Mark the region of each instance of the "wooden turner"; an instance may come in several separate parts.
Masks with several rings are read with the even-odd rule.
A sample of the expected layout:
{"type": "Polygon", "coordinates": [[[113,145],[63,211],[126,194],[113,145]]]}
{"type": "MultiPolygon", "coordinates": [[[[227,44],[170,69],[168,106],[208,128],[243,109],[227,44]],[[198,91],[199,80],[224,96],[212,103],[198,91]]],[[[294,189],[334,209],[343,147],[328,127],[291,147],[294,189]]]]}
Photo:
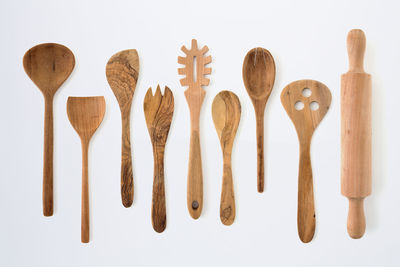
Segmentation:
{"type": "Polygon", "coordinates": [[[165,87],[164,97],[162,94],[158,84],[154,97],[152,94],[152,90],[150,87],[145,95],[144,104],[144,111],[148,130],[152,143],[153,148],[154,166],[153,194],[152,197],[152,224],[155,231],[160,233],[164,231],[166,227],[166,210],[165,197],[164,174],[164,156],[165,146],[169,131],[174,109],[174,99],[171,90],[167,87],[165,87]]]}
{"type": "Polygon", "coordinates": [[[89,243],[89,207],[88,162],[88,151],[90,140],[92,136],[101,123],[103,119],[105,111],[105,102],[104,97],[100,96],[96,97],[69,97],[67,101],[67,110],[69,121],[80,137],[82,145],[82,199],[81,222],[81,243],[89,243]]]}
{"type": "Polygon", "coordinates": [[[139,74],[139,59],[137,51],[133,49],[118,52],[109,59],[106,68],[106,74],[108,82],[119,104],[121,112],[122,126],[121,171],[121,192],[122,202],[125,207],[129,207],[133,204],[134,186],[133,182],[132,161],[130,135],[130,121],[131,105],[139,74]]]}
{"type": "Polygon", "coordinates": [[[306,243],[312,240],[315,230],[315,211],[314,206],[313,183],[312,171],[310,153],[310,149],[311,139],[315,129],[323,118],[328,110],[331,103],[331,94],[328,88],[323,84],[317,81],[311,80],[300,80],[291,83],[285,87],[281,94],[281,101],[287,113],[294,124],[297,132],[300,145],[299,180],[298,187],[298,220],[297,218],[299,236],[302,242],[306,243]]]}
{"type": "Polygon", "coordinates": [[[231,157],[233,144],[239,123],[240,120],[241,110],[240,102],[238,98],[233,92],[227,91],[221,91],[214,99],[212,106],[212,115],[214,123],[221,145],[223,156],[223,179],[220,208],[220,218],[222,223],[226,225],[230,225],[234,222],[235,216],[235,203],[233,181],[232,176],[231,157]]]}
{"type": "Polygon", "coordinates": [[[44,43],[36,46],[27,51],[23,58],[23,64],[25,71],[30,78],[37,86],[43,94],[45,102],[44,129],[44,142],[43,165],[43,212],[44,216],[53,216],[53,99],[56,92],[59,88],[70,75],[75,65],[75,59],[73,53],[66,47],[62,45],[53,43],[44,43]]]}
{"type": "Polygon", "coordinates": [[[211,73],[211,68],[206,68],[205,65],[211,63],[211,56],[205,56],[208,50],[208,46],[205,46],[201,49],[198,48],[197,41],[193,38],[191,50],[189,50],[183,45],[181,49],[186,55],[186,57],[178,57],[178,63],[186,66],[177,70],[180,75],[185,75],[186,77],[180,80],[181,86],[188,86],[188,88],[185,92],[185,96],[190,110],[191,128],[189,160],[188,177],[188,182],[187,203],[190,215],[195,219],[199,218],[202,210],[203,202],[203,185],[202,166],[200,144],[200,129],[199,120],[201,107],[205,96],[205,90],[201,87],[209,85],[209,79],[204,76],[211,73]]]}

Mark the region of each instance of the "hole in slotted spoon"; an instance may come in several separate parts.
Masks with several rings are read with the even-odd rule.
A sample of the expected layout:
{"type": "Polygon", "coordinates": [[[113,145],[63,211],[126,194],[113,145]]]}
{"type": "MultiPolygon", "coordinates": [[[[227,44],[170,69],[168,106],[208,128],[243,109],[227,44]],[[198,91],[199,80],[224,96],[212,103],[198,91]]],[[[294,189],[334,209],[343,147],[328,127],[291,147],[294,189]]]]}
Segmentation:
{"type": "Polygon", "coordinates": [[[310,89],[308,88],[304,88],[302,92],[302,95],[305,97],[310,97],[312,93],[310,89]]]}
{"type": "Polygon", "coordinates": [[[319,109],[319,105],[318,102],[314,101],[312,101],[309,105],[311,110],[313,110],[314,111],[319,109]]]}
{"type": "Polygon", "coordinates": [[[304,107],[304,103],[300,101],[297,101],[294,106],[295,106],[295,109],[298,110],[302,110],[304,107]]]}

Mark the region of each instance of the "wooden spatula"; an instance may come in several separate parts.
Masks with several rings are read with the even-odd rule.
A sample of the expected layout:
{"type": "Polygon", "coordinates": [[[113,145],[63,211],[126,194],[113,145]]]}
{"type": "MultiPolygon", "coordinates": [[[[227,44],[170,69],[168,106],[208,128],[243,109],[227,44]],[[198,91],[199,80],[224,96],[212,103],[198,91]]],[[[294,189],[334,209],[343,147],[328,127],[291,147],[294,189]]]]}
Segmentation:
{"type": "Polygon", "coordinates": [[[258,192],[264,192],[264,113],[265,107],[273,87],[275,79],[275,65],[273,57],[266,49],[258,47],[253,49],[248,52],[244,60],[242,73],[244,84],[253,104],[255,110],[256,118],[257,148],[257,186],[258,192]]]}
{"type": "Polygon", "coordinates": [[[106,74],[108,82],[120,106],[122,122],[121,172],[121,192],[122,202],[125,207],[129,207],[133,204],[134,187],[133,183],[132,162],[130,136],[130,119],[131,105],[139,74],[139,59],[137,51],[134,48],[129,50],[125,50],[115,54],[109,60],[106,67],[106,74]]]}
{"type": "Polygon", "coordinates": [[[221,91],[214,99],[212,106],[212,115],[214,123],[221,145],[223,156],[223,178],[221,198],[220,209],[220,218],[222,223],[226,225],[230,225],[234,222],[235,216],[235,201],[232,174],[231,159],[232,149],[237,129],[239,124],[241,112],[241,108],[239,99],[233,92],[227,91],[221,91]]]}
{"type": "Polygon", "coordinates": [[[186,67],[178,69],[178,73],[187,76],[180,80],[181,86],[188,86],[188,88],[185,92],[185,96],[190,110],[191,128],[188,176],[188,182],[187,203],[190,215],[195,219],[199,218],[202,210],[203,202],[203,183],[202,166],[200,144],[200,129],[199,120],[201,107],[205,96],[205,90],[201,87],[209,85],[209,79],[204,76],[211,73],[211,68],[206,68],[205,65],[211,63],[211,56],[205,56],[208,50],[208,46],[205,46],[201,49],[198,48],[197,41],[193,39],[191,49],[189,50],[183,45],[181,49],[186,55],[186,57],[178,57],[178,63],[184,65],[186,67]]]}
{"type": "Polygon", "coordinates": [[[101,123],[103,119],[105,111],[105,102],[104,97],[100,96],[96,97],[69,97],[67,101],[67,110],[69,121],[80,137],[82,145],[82,199],[81,222],[81,243],[89,243],[89,200],[88,177],[88,152],[90,140],[92,136],[101,123]]]}
{"type": "Polygon", "coordinates": [[[44,43],[36,46],[27,51],[23,58],[23,64],[25,71],[30,78],[37,86],[43,94],[45,102],[44,129],[43,180],[43,212],[44,216],[53,216],[53,99],[56,92],[59,88],[70,75],[75,65],[75,59],[73,53],[66,47],[62,45],[53,43],[44,43]]]}
{"type": "Polygon", "coordinates": [[[152,143],[153,148],[154,166],[153,194],[152,197],[152,224],[155,231],[160,233],[164,231],[166,227],[166,210],[165,197],[164,174],[164,156],[165,146],[169,131],[174,109],[174,99],[171,90],[167,87],[165,87],[164,97],[161,93],[160,87],[158,85],[154,97],[152,94],[152,88],[148,89],[144,101],[144,111],[148,130],[152,143]]]}
{"type": "Polygon", "coordinates": [[[329,109],[331,102],[331,94],[328,88],[323,84],[317,81],[311,80],[300,80],[291,83],[285,87],[281,94],[281,101],[287,113],[295,126],[297,133],[300,145],[299,179],[298,188],[298,230],[299,236],[302,242],[306,243],[311,241],[314,235],[315,229],[315,216],[312,171],[310,153],[310,149],[311,139],[314,131],[329,109]]]}

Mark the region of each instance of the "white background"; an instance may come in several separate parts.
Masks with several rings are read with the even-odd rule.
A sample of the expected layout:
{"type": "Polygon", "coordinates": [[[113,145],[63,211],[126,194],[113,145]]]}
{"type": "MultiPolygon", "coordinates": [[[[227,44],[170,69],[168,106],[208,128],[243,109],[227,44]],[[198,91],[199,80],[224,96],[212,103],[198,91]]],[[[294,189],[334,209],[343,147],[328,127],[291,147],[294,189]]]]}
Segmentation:
{"type": "Polygon", "coordinates": [[[285,266],[399,266],[400,182],[398,108],[400,90],[397,86],[400,56],[398,1],[213,1],[209,0],[197,1],[2,1],[0,5],[0,71],[1,85],[0,108],[0,266],[285,266]],[[351,240],[346,231],[348,200],[340,194],[340,74],[347,71],[346,35],[351,28],[363,28],[367,37],[365,67],[373,78],[373,194],[365,200],[367,231],[361,240],[351,240]],[[297,198],[298,142],[295,130],[280,102],[280,92],[289,82],[307,78],[319,80],[330,88],[333,96],[331,108],[314,134],[312,152],[317,227],[313,242],[303,245],[297,234],[297,198]],[[55,134],[54,176],[55,214],[48,219],[42,215],[43,96],[23,71],[22,57],[29,48],[42,42],[56,42],[68,46],[76,56],[76,66],[71,76],[59,90],[54,100],[55,134]],[[193,220],[186,209],[186,183],[189,142],[189,112],[179,80],[177,59],[182,45],[189,46],[193,37],[202,45],[207,45],[213,58],[211,80],[201,114],[201,135],[204,181],[204,210],[199,220],[193,220]],[[135,193],[133,206],[127,209],[122,206],[120,196],[120,144],[121,126],[119,106],[105,78],[105,66],[109,58],[119,50],[136,48],[140,57],[140,73],[132,108],[131,130],[135,193]],[[166,150],[165,167],[167,211],[167,229],[160,235],[152,229],[150,216],[153,172],[152,148],[143,113],[143,98],[149,86],[155,89],[157,83],[171,87],[175,97],[175,110],[166,150]],[[242,62],[247,51],[258,46],[268,49],[274,57],[277,67],[275,84],[265,112],[265,148],[266,186],[263,195],[256,192],[256,147],[254,110],[242,82],[242,62]],[[67,96],[105,95],[107,105],[105,119],[92,140],[90,151],[90,172],[91,240],[89,244],[80,244],[81,142],[67,119],[66,108],[67,96]],[[233,170],[236,198],[237,216],[233,225],[228,227],[221,224],[219,215],[222,169],[222,154],[211,116],[211,104],[215,95],[224,88],[235,92],[241,100],[242,114],[233,153],[233,170]]]}

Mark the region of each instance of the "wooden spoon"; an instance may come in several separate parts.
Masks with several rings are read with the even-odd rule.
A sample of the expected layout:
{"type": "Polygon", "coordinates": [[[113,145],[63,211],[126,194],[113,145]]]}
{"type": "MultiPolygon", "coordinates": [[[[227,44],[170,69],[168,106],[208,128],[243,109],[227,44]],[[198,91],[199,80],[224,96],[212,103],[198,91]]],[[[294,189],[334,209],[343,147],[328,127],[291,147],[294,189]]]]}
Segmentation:
{"type": "Polygon", "coordinates": [[[186,77],[180,80],[181,86],[188,86],[188,90],[185,90],[185,95],[190,111],[191,126],[190,147],[189,158],[187,203],[190,215],[195,219],[199,218],[202,210],[203,202],[203,183],[202,166],[200,144],[200,127],[199,120],[201,107],[206,93],[202,86],[207,86],[209,83],[209,79],[204,76],[211,73],[211,68],[204,67],[211,62],[211,56],[205,56],[208,50],[208,46],[205,46],[201,49],[198,48],[197,41],[193,38],[191,50],[188,50],[184,45],[181,49],[186,55],[186,57],[178,57],[178,63],[186,66],[177,70],[180,75],[185,75],[186,77]]]}
{"type": "Polygon", "coordinates": [[[169,131],[174,109],[174,99],[171,90],[167,87],[165,87],[165,92],[163,97],[159,86],[158,85],[154,97],[152,94],[152,90],[150,87],[145,95],[144,104],[144,111],[148,130],[152,143],[153,148],[154,166],[153,194],[152,197],[152,224],[155,231],[160,233],[164,231],[166,227],[166,210],[165,197],[164,174],[164,156],[165,146],[169,131]]]}
{"type": "Polygon", "coordinates": [[[323,84],[317,81],[311,80],[300,80],[291,83],[285,87],[281,94],[281,101],[287,113],[294,124],[297,132],[300,145],[299,179],[298,190],[298,230],[299,236],[302,242],[306,243],[311,241],[314,235],[315,229],[315,213],[314,206],[313,183],[312,171],[310,155],[310,149],[311,139],[315,129],[323,118],[328,110],[331,102],[331,94],[328,88],[323,84]]]}
{"type": "Polygon", "coordinates": [[[67,110],[69,121],[80,137],[82,145],[82,199],[81,222],[81,243],[89,243],[89,200],[88,177],[88,151],[90,140],[92,136],[101,123],[103,119],[105,111],[105,102],[104,97],[100,96],[96,97],[69,97],[67,101],[67,110]]]}
{"type": "Polygon", "coordinates": [[[220,218],[223,224],[227,225],[231,225],[235,218],[235,203],[233,181],[232,176],[231,157],[233,144],[240,119],[241,111],[240,101],[236,95],[229,91],[221,91],[214,99],[212,106],[212,114],[214,123],[221,145],[223,156],[223,179],[220,208],[220,218]]]}
{"type": "Polygon", "coordinates": [[[274,84],[275,76],[275,64],[272,56],[268,50],[259,47],[253,49],[248,52],[244,60],[242,73],[245,86],[248,93],[252,101],[255,110],[256,118],[257,146],[257,186],[258,192],[264,192],[264,112],[267,101],[271,93],[274,84]]]}
{"type": "Polygon", "coordinates": [[[139,73],[139,59],[137,51],[134,48],[129,50],[125,50],[115,54],[109,60],[106,67],[106,74],[108,82],[120,106],[122,122],[122,126],[121,173],[121,192],[122,202],[125,207],[129,207],[133,204],[134,187],[133,183],[132,162],[130,136],[130,115],[133,96],[136,86],[139,73]]]}
{"type": "Polygon", "coordinates": [[[75,65],[75,59],[73,53],[66,47],[62,45],[53,43],[44,43],[36,46],[27,51],[23,58],[23,64],[25,71],[30,78],[37,86],[43,94],[45,102],[44,128],[43,179],[43,212],[44,216],[53,216],[53,99],[56,92],[59,88],[70,75],[75,65]]]}

